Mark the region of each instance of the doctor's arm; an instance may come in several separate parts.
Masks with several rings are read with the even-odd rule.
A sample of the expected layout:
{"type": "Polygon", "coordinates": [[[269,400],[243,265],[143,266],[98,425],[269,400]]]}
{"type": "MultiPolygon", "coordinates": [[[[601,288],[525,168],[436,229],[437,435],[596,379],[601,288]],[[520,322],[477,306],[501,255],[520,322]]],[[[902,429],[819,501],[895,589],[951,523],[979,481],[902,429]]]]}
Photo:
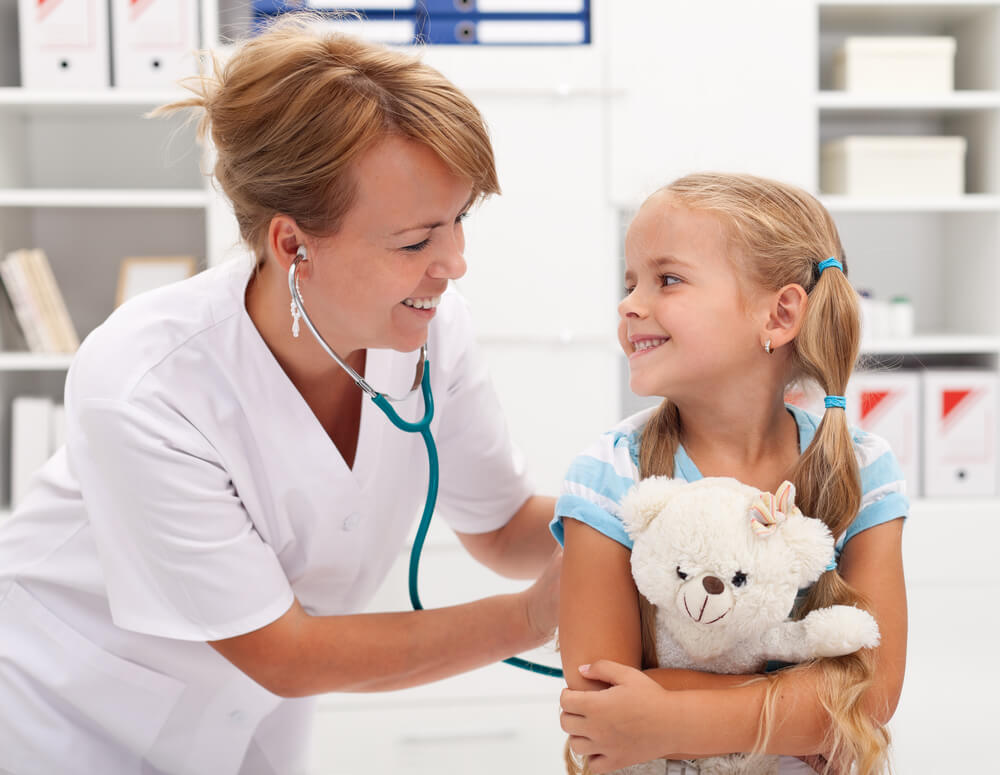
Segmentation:
{"type": "Polygon", "coordinates": [[[409,612],[363,614],[340,616],[311,616],[295,601],[288,611],[271,624],[241,636],[209,642],[218,652],[262,686],[280,696],[299,697],[329,692],[367,692],[397,690],[439,680],[493,663],[548,642],[553,636],[558,605],[558,563],[551,563],[532,586],[520,593],[494,596],[457,606],[409,612]]]}
{"type": "Polygon", "coordinates": [[[558,547],[548,528],[554,512],[555,498],[535,495],[528,498],[505,525],[496,530],[479,534],[457,532],[457,535],[464,547],[477,561],[499,574],[511,578],[535,578],[544,569],[558,547]]]}
{"type": "MultiPolygon", "coordinates": [[[[585,675],[612,687],[605,691],[573,691],[572,662],[565,664],[571,689],[562,692],[563,727],[571,736],[571,744],[577,753],[591,756],[591,770],[598,774],[633,763],[663,756],[688,758],[751,750],[756,741],[766,682],[738,686],[747,676],[717,676],[689,671],[658,670],[641,673],[630,663],[613,657],[592,663],[585,675]]],[[[864,696],[868,711],[883,724],[892,717],[901,692],[906,646],[906,604],[901,555],[901,518],[869,529],[855,536],[845,547],[840,564],[843,577],[868,599],[883,638],[876,652],[877,664],[874,681],[864,696]]],[[[818,669],[810,667],[783,674],[766,752],[802,756],[824,752],[830,719],[817,698],[818,669]]],[[[559,620],[562,629],[577,592],[569,576],[576,562],[567,531],[563,595],[565,611],[559,620]]],[[[587,656],[573,647],[577,663],[587,656]]],[[[569,634],[561,630],[564,652],[569,634]]]]}

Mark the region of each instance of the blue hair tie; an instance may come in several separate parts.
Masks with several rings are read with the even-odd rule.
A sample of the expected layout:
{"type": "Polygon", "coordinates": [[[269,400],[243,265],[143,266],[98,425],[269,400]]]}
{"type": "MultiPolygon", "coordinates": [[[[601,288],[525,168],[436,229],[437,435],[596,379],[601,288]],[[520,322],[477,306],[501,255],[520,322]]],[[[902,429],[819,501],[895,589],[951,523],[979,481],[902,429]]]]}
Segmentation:
{"type": "Polygon", "coordinates": [[[824,406],[827,408],[837,408],[846,409],[846,397],[844,396],[827,395],[824,399],[824,406]]]}
{"type": "Polygon", "coordinates": [[[838,568],[837,564],[836,559],[832,559],[828,564],[824,570],[825,572],[834,571],[838,568]]]}
{"type": "Polygon", "coordinates": [[[843,272],[843,264],[834,257],[831,257],[821,261],[818,265],[820,275],[826,269],[830,267],[835,267],[843,272]]]}

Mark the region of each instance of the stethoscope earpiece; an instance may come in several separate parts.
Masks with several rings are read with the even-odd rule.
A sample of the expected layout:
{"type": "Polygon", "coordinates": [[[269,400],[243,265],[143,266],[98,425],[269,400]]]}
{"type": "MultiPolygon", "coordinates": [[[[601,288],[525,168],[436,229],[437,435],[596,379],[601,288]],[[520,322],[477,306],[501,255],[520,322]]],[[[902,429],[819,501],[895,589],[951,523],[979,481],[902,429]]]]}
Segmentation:
{"type": "Polygon", "coordinates": [[[305,245],[300,245],[297,250],[296,255],[296,260],[306,261],[308,260],[307,253],[305,245]]]}

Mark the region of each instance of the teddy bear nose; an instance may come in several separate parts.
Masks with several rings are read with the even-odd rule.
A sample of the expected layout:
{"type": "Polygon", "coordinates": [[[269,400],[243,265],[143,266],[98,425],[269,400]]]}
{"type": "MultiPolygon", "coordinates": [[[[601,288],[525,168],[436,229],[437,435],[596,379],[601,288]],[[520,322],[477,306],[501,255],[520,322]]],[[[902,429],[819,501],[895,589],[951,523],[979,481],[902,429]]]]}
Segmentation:
{"type": "Polygon", "coordinates": [[[719,578],[712,576],[706,576],[703,580],[703,586],[707,593],[711,595],[721,594],[725,588],[724,583],[719,578]]]}

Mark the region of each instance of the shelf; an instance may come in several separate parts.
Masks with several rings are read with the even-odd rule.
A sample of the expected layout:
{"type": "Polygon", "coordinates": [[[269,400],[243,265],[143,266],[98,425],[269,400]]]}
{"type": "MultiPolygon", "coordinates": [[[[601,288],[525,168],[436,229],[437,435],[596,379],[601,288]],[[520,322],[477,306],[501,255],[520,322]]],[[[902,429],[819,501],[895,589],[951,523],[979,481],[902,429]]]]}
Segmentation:
{"type": "Polygon", "coordinates": [[[1,87],[0,92],[0,112],[31,114],[77,112],[121,113],[132,114],[144,112],[159,105],[185,98],[189,93],[179,90],[164,91],[150,90],[118,90],[114,89],[83,91],[24,89],[20,87],[1,87]]]}
{"type": "Polygon", "coordinates": [[[202,209],[208,207],[210,196],[206,190],[194,189],[155,190],[89,189],[0,189],[0,207],[51,208],[153,208],[176,209],[202,209]]]}
{"type": "Polygon", "coordinates": [[[820,194],[820,200],[831,213],[845,213],[849,212],[868,213],[911,212],[1000,213],[1000,196],[992,194],[968,194],[961,197],[952,197],[930,198],[925,197],[903,198],[875,198],[820,194]]]}
{"type": "Polygon", "coordinates": [[[840,114],[851,114],[890,113],[894,115],[934,115],[947,113],[992,110],[1000,109],[1000,92],[992,91],[959,90],[947,94],[933,95],[898,95],[858,94],[842,91],[829,90],[817,92],[816,104],[821,111],[840,114]]]}
{"type": "Polygon", "coordinates": [[[25,371],[58,371],[68,369],[75,354],[53,353],[35,353],[23,351],[0,352],[0,372],[25,371]]]}
{"type": "Polygon", "coordinates": [[[989,354],[994,355],[1000,353],[1000,336],[958,335],[927,335],[902,338],[882,339],[861,343],[861,353],[867,355],[890,354],[921,355],[944,354],[989,354]]]}

